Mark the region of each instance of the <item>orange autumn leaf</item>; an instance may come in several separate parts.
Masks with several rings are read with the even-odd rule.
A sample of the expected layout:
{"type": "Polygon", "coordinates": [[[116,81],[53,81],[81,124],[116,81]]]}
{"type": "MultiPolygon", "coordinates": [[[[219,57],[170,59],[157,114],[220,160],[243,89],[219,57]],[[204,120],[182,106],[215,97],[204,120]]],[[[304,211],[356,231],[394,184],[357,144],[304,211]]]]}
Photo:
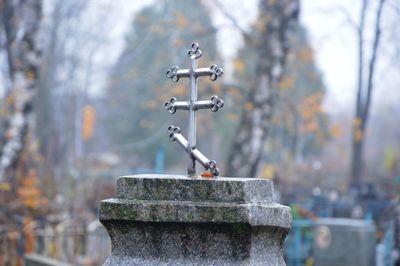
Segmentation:
{"type": "Polygon", "coordinates": [[[180,84],[179,84],[173,88],[171,93],[173,93],[171,94],[177,97],[181,96],[185,96],[187,94],[187,90],[185,86],[186,85],[180,84]]]}
{"type": "Polygon", "coordinates": [[[187,22],[187,18],[183,15],[181,13],[177,13],[176,15],[175,24],[177,28],[181,30],[185,28],[186,27],[188,23],[187,22]]]}
{"type": "Polygon", "coordinates": [[[279,89],[284,90],[290,89],[294,87],[294,79],[291,77],[286,76],[284,77],[280,80],[280,81],[278,85],[279,89]]]}
{"type": "Polygon", "coordinates": [[[299,59],[304,62],[311,62],[313,59],[313,50],[311,48],[307,47],[308,48],[301,49],[298,54],[299,59]]]}
{"type": "Polygon", "coordinates": [[[355,141],[358,142],[359,142],[363,139],[364,135],[363,131],[359,129],[357,129],[354,134],[355,141]]]}
{"type": "Polygon", "coordinates": [[[242,60],[238,59],[234,59],[233,61],[233,65],[235,70],[236,71],[240,73],[244,73],[246,70],[246,65],[242,60]]]}
{"type": "Polygon", "coordinates": [[[331,127],[330,130],[330,135],[337,138],[338,137],[344,136],[343,135],[343,130],[339,125],[335,125],[331,127]]]}
{"type": "Polygon", "coordinates": [[[253,103],[249,102],[246,102],[244,108],[245,106],[245,110],[249,112],[253,110],[254,106],[253,107],[253,103]]]}

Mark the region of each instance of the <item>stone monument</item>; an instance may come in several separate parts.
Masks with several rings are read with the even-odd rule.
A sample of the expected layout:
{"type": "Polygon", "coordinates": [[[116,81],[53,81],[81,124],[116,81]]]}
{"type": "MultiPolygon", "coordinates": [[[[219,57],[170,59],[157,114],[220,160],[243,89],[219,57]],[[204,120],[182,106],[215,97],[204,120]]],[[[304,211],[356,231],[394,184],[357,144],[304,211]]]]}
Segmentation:
{"type": "Polygon", "coordinates": [[[176,175],[145,175],[125,176],[118,178],[115,198],[101,201],[98,218],[107,229],[112,241],[112,252],[104,265],[285,265],[283,257],[283,242],[291,226],[291,215],[290,208],[273,202],[273,185],[271,180],[256,178],[215,177],[219,174],[216,162],[208,159],[196,148],[195,123],[197,110],[207,108],[216,111],[223,106],[223,101],[214,95],[209,101],[197,101],[197,78],[201,76],[209,76],[213,81],[224,72],[214,65],[209,68],[197,68],[197,59],[202,55],[198,44],[193,44],[188,54],[192,61],[192,68],[181,70],[174,66],[166,75],[176,82],[182,77],[188,77],[191,85],[190,99],[186,102],[180,102],[173,98],[164,105],[172,114],[177,110],[189,110],[189,133],[188,141],[181,135],[180,128],[169,126],[170,139],[179,143],[189,155],[188,176],[176,175]],[[206,177],[196,176],[195,166],[196,160],[211,174],[206,177]]]}

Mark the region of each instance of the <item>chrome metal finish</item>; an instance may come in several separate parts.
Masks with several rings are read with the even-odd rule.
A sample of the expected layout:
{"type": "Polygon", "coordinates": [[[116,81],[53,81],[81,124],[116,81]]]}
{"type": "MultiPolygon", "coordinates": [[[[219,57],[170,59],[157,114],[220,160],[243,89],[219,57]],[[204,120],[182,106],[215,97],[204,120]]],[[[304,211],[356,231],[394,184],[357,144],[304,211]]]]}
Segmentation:
{"type": "Polygon", "coordinates": [[[182,69],[184,70],[179,70],[178,69],[177,74],[179,78],[184,77],[189,77],[190,75],[190,70],[188,69],[182,69]]]}
{"type": "Polygon", "coordinates": [[[198,68],[197,61],[202,55],[202,52],[197,43],[193,43],[188,53],[188,56],[191,60],[191,69],[181,69],[177,66],[174,66],[166,72],[166,76],[175,82],[178,82],[180,78],[189,78],[190,90],[189,97],[189,101],[179,101],[174,97],[164,103],[164,108],[172,114],[176,112],[176,110],[189,110],[188,140],[185,139],[181,133],[179,127],[170,126],[168,129],[170,133],[170,140],[178,142],[186,151],[189,156],[188,165],[188,175],[193,177],[196,173],[196,160],[216,177],[219,173],[219,171],[214,160],[208,160],[196,147],[196,111],[202,109],[209,109],[214,112],[223,107],[223,101],[216,96],[212,96],[210,100],[200,101],[197,100],[197,95],[198,77],[207,76],[213,81],[223,75],[223,70],[215,65],[208,68],[198,68]]]}
{"type": "Polygon", "coordinates": [[[201,57],[202,53],[203,52],[199,49],[199,45],[196,43],[192,43],[191,48],[188,52],[188,57],[191,59],[197,59],[201,57]]]}
{"type": "Polygon", "coordinates": [[[212,81],[218,80],[217,79],[217,78],[223,75],[223,69],[218,67],[217,65],[212,65],[210,68],[210,72],[211,72],[210,76],[209,76],[212,81]]]}
{"type": "Polygon", "coordinates": [[[179,67],[177,66],[172,66],[174,67],[170,67],[172,68],[166,72],[166,75],[169,79],[170,77],[172,81],[177,82],[179,81],[179,76],[177,74],[179,67]]]}
{"type": "Polygon", "coordinates": [[[195,148],[194,150],[193,148],[191,152],[193,157],[196,158],[197,161],[205,167],[207,167],[209,163],[210,160],[203,155],[199,150],[195,148]]]}
{"type": "Polygon", "coordinates": [[[175,97],[172,97],[170,100],[165,102],[164,104],[164,108],[170,112],[172,114],[173,114],[177,111],[175,110],[189,110],[189,104],[188,102],[178,101],[177,100],[175,97]]]}
{"type": "Polygon", "coordinates": [[[195,104],[195,109],[198,110],[203,109],[207,109],[211,108],[212,104],[211,100],[205,100],[201,101],[197,101],[195,104]]]}
{"type": "MultiPolygon", "coordinates": [[[[196,147],[196,113],[195,104],[197,100],[197,78],[195,75],[195,70],[197,67],[197,59],[202,55],[201,51],[196,43],[194,43],[191,50],[189,50],[188,54],[191,59],[191,66],[189,79],[190,81],[190,88],[189,111],[189,128],[188,137],[189,147],[187,151],[189,155],[190,151],[196,147]],[[193,51],[193,47],[197,47],[195,51],[193,51]]],[[[188,162],[188,175],[191,176],[195,175],[196,171],[195,166],[196,168],[195,159],[191,155],[188,162]]]]}
{"type": "Polygon", "coordinates": [[[197,101],[195,104],[195,106],[196,110],[203,109],[209,109],[214,112],[218,111],[218,110],[224,106],[224,104],[223,100],[218,98],[219,97],[215,95],[213,96],[212,96],[210,100],[201,101],[197,101]]]}

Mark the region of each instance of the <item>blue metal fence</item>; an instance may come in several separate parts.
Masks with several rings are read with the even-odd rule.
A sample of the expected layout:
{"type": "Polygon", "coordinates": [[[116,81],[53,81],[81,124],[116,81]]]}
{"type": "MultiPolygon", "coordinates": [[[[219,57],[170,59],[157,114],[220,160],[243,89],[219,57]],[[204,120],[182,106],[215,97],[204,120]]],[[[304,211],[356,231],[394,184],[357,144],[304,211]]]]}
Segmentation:
{"type": "Polygon", "coordinates": [[[306,265],[307,260],[311,258],[313,238],[312,226],[313,222],[307,219],[298,219],[293,221],[292,228],[285,242],[285,254],[286,262],[288,266],[299,266],[306,265]]]}
{"type": "Polygon", "coordinates": [[[394,247],[394,225],[393,221],[391,221],[386,231],[385,232],[383,240],[384,250],[384,266],[393,266],[394,264],[394,262],[392,256],[392,251],[394,247]]]}

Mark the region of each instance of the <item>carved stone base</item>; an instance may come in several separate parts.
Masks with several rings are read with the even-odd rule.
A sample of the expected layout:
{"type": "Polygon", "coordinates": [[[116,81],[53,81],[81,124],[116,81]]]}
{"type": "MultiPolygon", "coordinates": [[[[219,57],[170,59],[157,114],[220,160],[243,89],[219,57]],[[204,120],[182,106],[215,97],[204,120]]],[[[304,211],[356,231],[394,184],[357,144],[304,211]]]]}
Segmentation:
{"type": "Polygon", "coordinates": [[[272,198],[273,190],[271,181],[257,178],[239,178],[193,179],[182,176],[150,175],[120,177],[117,182],[117,197],[100,202],[100,220],[108,230],[112,241],[112,253],[104,265],[285,265],[283,258],[283,243],[291,225],[290,208],[273,202],[272,198]]]}

